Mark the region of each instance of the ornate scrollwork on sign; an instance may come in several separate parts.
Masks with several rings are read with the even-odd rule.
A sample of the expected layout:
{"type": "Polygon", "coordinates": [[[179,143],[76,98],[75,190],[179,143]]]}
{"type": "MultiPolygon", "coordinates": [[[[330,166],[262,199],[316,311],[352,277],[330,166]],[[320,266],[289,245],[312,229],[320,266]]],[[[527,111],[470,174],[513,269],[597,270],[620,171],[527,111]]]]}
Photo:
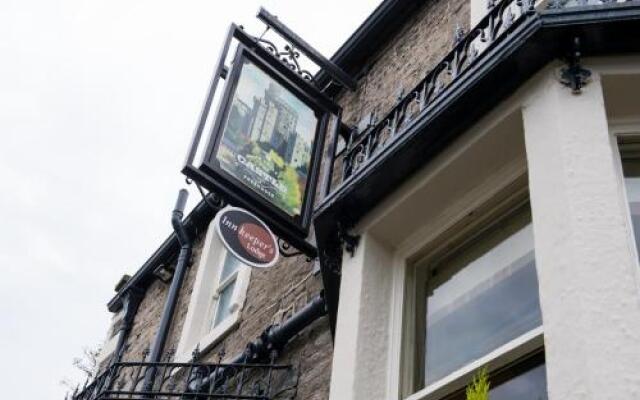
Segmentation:
{"type": "Polygon", "coordinates": [[[262,36],[255,38],[257,43],[272,54],[286,66],[291,70],[299,75],[304,79],[313,83],[314,79],[313,74],[307,70],[302,68],[299,63],[300,53],[292,44],[284,44],[284,50],[279,50],[277,46],[271,41],[264,39],[262,36]]]}

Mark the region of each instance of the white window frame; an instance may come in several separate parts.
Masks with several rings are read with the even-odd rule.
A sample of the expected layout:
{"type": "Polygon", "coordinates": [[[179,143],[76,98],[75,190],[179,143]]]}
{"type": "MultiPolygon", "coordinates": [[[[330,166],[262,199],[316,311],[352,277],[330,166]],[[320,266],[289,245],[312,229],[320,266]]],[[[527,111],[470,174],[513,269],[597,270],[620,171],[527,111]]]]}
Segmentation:
{"type": "Polygon", "coordinates": [[[251,268],[246,265],[242,265],[221,283],[220,278],[224,261],[228,253],[215,231],[213,220],[207,230],[199,261],[188,308],[177,349],[176,362],[187,362],[193,358],[192,353],[197,348],[203,353],[219,342],[232,330],[236,328],[239,324],[251,275],[251,268]],[[231,314],[213,328],[220,291],[235,278],[235,285],[230,304],[231,314]]]}
{"type": "MultiPolygon", "coordinates": [[[[619,186],[621,193],[621,198],[625,199],[625,204],[622,206],[627,210],[625,223],[629,234],[630,242],[635,244],[635,237],[631,213],[629,206],[629,198],[626,187],[625,181],[625,177],[622,165],[622,151],[620,139],[626,137],[640,138],[640,119],[634,118],[633,119],[613,120],[609,120],[609,130],[611,137],[611,144],[614,151],[614,158],[616,161],[616,169],[619,180],[619,186]]],[[[640,258],[639,254],[640,250],[637,246],[632,246],[631,252],[635,255],[635,259],[640,267],[640,258]]]]}
{"type": "MultiPolygon", "coordinates": [[[[215,322],[218,317],[218,313],[220,312],[220,305],[219,301],[221,293],[230,285],[234,285],[233,292],[235,292],[238,284],[241,271],[246,265],[239,265],[237,269],[224,278],[222,276],[224,265],[228,257],[234,257],[231,253],[225,250],[220,262],[217,280],[217,285],[213,295],[214,301],[213,308],[210,313],[210,329],[213,330],[224,323],[226,319],[230,319],[229,315],[216,326],[215,322]]],[[[233,301],[233,295],[232,293],[230,309],[232,315],[240,305],[233,301]]]]}
{"type": "MultiPolygon", "coordinates": [[[[435,399],[457,383],[468,381],[464,371],[447,383],[414,392],[413,382],[407,382],[406,377],[413,374],[406,359],[415,350],[412,342],[406,339],[407,332],[415,332],[415,321],[406,317],[416,313],[405,303],[413,264],[454,236],[463,237],[474,233],[473,226],[480,219],[491,221],[499,204],[513,204],[528,197],[528,172],[520,104],[516,101],[503,103],[441,153],[436,159],[407,181],[358,223],[352,232],[362,235],[354,256],[344,253],[342,261],[342,280],[337,321],[330,395],[330,400],[381,398],[392,400],[409,399],[435,399]],[[468,171],[471,161],[480,167],[468,171]],[[496,153],[492,150],[498,147],[503,151],[496,153]]],[[[535,349],[542,341],[542,332],[535,332],[532,338],[522,338],[535,349]]],[[[497,363],[502,359],[491,356],[497,363]]],[[[515,356],[517,352],[511,351],[508,355],[515,356]]],[[[526,349],[518,344],[517,349],[526,349]]]]}
{"type": "MultiPolygon", "coordinates": [[[[432,241],[439,244],[430,248],[427,244],[427,255],[413,262],[406,264],[406,293],[404,301],[405,313],[405,321],[403,342],[403,359],[405,364],[402,368],[403,374],[401,383],[403,390],[402,398],[409,400],[436,400],[452,394],[464,388],[471,380],[475,372],[482,367],[486,366],[490,374],[510,365],[530,355],[544,350],[544,333],[543,324],[507,342],[483,356],[468,363],[440,379],[416,391],[413,372],[417,368],[423,373],[424,366],[416,366],[417,359],[407,355],[417,351],[424,352],[424,346],[415,346],[418,326],[423,324],[415,322],[419,298],[419,291],[418,286],[427,282],[425,266],[430,260],[447,257],[441,253],[441,249],[450,248],[445,254],[454,252],[450,246],[468,242],[482,236],[487,229],[482,229],[489,226],[488,231],[501,221],[495,222],[498,216],[509,215],[514,208],[519,208],[523,206],[523,200],[515,200],[511,197],[506,203],[494,205],[485,217],[478,220],[457,235],[448,231],[445,235],[453,237],[442,240],[438,237],[432,241]]],[[[521,190],[515,197],[521,199],[525,195],[521,190]]],[[[528,197],[524,202],[528,203],[528,197]]]]}

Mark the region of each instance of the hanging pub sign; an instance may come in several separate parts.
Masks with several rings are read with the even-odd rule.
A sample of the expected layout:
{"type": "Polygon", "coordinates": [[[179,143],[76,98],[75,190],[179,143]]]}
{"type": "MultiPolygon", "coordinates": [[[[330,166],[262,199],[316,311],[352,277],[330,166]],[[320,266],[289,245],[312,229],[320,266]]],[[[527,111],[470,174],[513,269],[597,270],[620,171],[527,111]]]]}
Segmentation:
{"type": "MultiPolygon", "coordinates": [[[[308,254],[316,250],[306,240],[309,231],[313,202],[317,187],[320,164],[328,122],[332,118],[336,118],[334,128],[339,125],[340,108],[314,84],[312,75],[297,64],[300,50],[338,82],[346,75],[263,9],[258,17],[290,43],[282,52],[273,43],[247,34],[242,28],[232,24],[223,48],[183,172],[197,183],[222,196],[229,204],[242,207],[264,220],[276,234],[308,254]],[[216,112],[209,122],[209,113],[219,78],[225,79],[225,86],[216,112]],[[231,66],[224,65],[233,39],[238,42],[231,66]],[[211,126],[206,144],[201,152],[199,145],[205,126],[211,126]],[[203,154],[200,165],[194,165],[196,152],[203,154]]],[[[352,81],[345,86],[355,86],[352,81]]]]}
{"type": "Polygon", "coordinates": [[[240,45],[224,95],[225,100],[214,126],[208,147],[205,154],[203,167],[211,174],[245,192],[255,203],[260,203],[293,224],[303,227],[308,223],[304,218],[312,196],[312,176],[315,172],[314,154],[316,150],[322,113],[290,84],[247,48],[240,45]]]}
{"type": "Polygon", "coordinates": [[[273,266],[277,261],[279,257],[279,249],[276,238],[266,224],[254,215],[245,210],[240,208],[227,206],[216,214],[214,222],[215,229],[226,249],[242,262],[252,267],[265,268],[273,266]]]}

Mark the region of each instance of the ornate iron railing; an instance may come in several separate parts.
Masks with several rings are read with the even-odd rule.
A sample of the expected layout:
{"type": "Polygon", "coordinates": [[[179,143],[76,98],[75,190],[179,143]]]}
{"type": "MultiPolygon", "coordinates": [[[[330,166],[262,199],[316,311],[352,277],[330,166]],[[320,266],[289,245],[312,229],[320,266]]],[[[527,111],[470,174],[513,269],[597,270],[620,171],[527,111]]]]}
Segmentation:
{"type": "Polygon", "coordinates": [[[454,37],[454,48],[405,96],[380,120],[363,132],[356,132],[348,143],[343,156],[343,181],[360,169],[404,132],[418,116],[425,112],[430,104],[437,98],[445,93],[447,88],[471,65],[485,53],[500,37],[505,35],[524,16],[535,13],[533,0],[503,0],[495,4],[490,0],[488,13],[466,36],[461,28],[456,29],[454,37]]]}
{"type": "MultiPolygon", "coordinates": [[[[487,15],[467,34],[459,28],[455,30],[453,48],[414,88],[401,98],[385,116],[379,120],[374,116],[371,124],[360,132],[353,131],[343,151],[335,157],[342,158],[342,183],[360,170],[405,132],[417,118],[428,111],[430,105],[437,99],[446,94],[447,90],[469,67],[475,63],[499,41],[504,40],[517,25],[536,14],[535,0],[504,0],[497,2],[489,0],[487,15]]],[[[557,10],[579,6],[605,5],[638,0],[550,0],[547,4],[547,8],[557,10]]]]}
{"type": "Polygon", "coordinates": [[[162,362],[158,363],[136,362],[119,362],[112,365],[92,382],[71,396],[71,400],[162,399],[200,400],[207,399],[242,399],[265,400],[293,398],[297,387],[297,378],[291,365],[269,364],[179,363],[162,362]],[[151,387],[145,387],[145,377],[150,374],[154,375],[151,387]]]}

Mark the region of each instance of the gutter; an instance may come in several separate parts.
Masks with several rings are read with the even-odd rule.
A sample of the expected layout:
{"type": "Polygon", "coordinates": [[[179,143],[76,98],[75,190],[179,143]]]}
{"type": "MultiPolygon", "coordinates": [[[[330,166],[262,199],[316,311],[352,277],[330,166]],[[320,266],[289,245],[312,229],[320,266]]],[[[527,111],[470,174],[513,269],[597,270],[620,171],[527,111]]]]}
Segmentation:
{"type": "MultiPolygon", "coordinates": [[[[185,274],[190,262],[192,251],[192,241],[188,233],[182,220],[185,207],[188,196],[188,192],[184,189],[181,189],[174,209],[172,213],[171,221],[176,236],[181,246],[175,270],[167,296],[157,333],[150,352],[149,363],[156,363],[161,360],[162,354],[170,328],[179,294],[185,274]]],[[[152,389],[155,378],[156,368],[150,368],[146,370],[143,388],[152,389]]]]}

